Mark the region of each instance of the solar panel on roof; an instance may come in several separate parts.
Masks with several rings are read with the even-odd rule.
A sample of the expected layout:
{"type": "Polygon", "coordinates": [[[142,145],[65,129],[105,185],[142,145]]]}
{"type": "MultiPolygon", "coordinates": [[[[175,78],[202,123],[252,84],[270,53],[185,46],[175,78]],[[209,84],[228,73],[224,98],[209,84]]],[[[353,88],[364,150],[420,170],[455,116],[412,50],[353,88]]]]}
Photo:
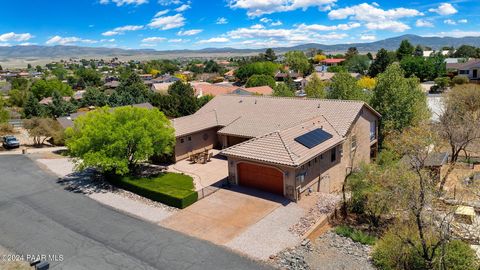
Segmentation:
{"type": "Polygon", "coordinates": [[[323,129],[318,128],[314,130],[295,138],[294,140],[299,143],[310,149],[332,138],[333,136],[329,133],[323,130],[323,129]]]}

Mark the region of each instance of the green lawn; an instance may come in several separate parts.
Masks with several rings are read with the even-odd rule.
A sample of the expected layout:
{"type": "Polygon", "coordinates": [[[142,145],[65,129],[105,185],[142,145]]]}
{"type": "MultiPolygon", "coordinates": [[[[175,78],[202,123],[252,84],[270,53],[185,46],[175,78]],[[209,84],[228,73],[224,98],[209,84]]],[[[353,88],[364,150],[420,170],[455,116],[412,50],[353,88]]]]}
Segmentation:
{"type": "Polygon", "coordinates": [[[197,200],[197,194],[194,188],[193,178],[187,175],[172,173],[164,173],[158,176],[147,178],[141,178],[129,176],[118,177],[111,182],[123,188],[153,200],[161,202],[165,204],[179,208],[184,208],[193,203],[197,200]]]}

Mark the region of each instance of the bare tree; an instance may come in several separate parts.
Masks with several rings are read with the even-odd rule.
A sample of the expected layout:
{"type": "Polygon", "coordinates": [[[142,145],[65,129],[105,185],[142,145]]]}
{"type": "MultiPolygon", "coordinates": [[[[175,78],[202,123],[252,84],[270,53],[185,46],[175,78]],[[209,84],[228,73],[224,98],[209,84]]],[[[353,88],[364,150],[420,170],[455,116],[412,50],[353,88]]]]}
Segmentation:
{"type": "Polygon", "coordinates": [[[473,85],[465,85],[456,87],[444,97],[444,110],[439,122],[436,126],[439,134],[448,144],[450,149],[450,156],[448,169],[441,179],[439,190],[443,191],[446,182],[448,177],[453,170],[462,152],[467,153],[467,148],[480,138],[480,87],[473,85]]]}

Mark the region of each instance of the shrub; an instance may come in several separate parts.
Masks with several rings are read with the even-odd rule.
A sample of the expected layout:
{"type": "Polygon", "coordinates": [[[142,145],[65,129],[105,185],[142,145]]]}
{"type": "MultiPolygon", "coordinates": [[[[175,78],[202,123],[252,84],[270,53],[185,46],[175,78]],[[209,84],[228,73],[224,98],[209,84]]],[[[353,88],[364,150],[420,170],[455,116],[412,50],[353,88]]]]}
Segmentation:
{"type": "MultiPolygon", "coordinates": [[[[466,243],[459,240],[454,240],[447,243],[445,247],[445,252],[444,261],[445,269],[454,270],[473,270],[478,269],[479,263],[474,250],[466,243]]],[[[439,260],[438,260],[436,268],[441,269],[439,260]]],[[[440,250],[438,253],[440,256],[440,250]]]]}
{"type": "Polygon", "coordinates": [[[458,84],[460,85],[465,84],[469,82],[469,78],[467,76],[463,75],[458,75],[454,77],[453,76],[452,83],[453,84],[458,84]]]}
{"type": "Polygon", "coordinates": [[[366,245],[371,245],[375,244],[376,238],[359,230],[350,227],[345,225],[340,225],[335,228],[335,233],[342,236],[350,238],[354,241],[366,245]]]}
{"type": "Polygon", "coordinates": [[[149,199],[163,203],[167,205],[182,209],[196,202],[198,198],[198,194],[193,187],[193,180],[190,176],[173,173],[165,173],[155,177],[145,178],[137,178],[129,176],[123,176],[108,175],[106,180],[119,187],[132,192],[149,199]]]}
{"type": "Polygon", "coordinates": [[[275,87],[276,84],[274,79],[272,76],[268,75],[260,75],[254,74],[256,75],[253,75],[247,80],[246,85],[247,88],[253,87],[264,86],[270,86],[271,88],[275,87]]]}
{"type": "Polygon", "coordinates": [[[14,129],[13,125],[6,123],[1,123],[0,126],[0,135],[6,135],[14,133],[14,129]]]}

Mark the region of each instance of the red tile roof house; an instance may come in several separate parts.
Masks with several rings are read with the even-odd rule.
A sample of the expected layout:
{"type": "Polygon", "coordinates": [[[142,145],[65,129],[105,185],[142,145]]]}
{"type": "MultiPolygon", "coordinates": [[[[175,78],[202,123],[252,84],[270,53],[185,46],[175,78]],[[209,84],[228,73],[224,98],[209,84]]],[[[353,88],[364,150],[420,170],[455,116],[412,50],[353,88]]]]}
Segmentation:
{"type": "Polygon", "coordinates": [[[345,61],[347,59],[340,58],[336,59],[333,58],[329,59],[325,59],[319,62],[322,63],[323,65],[330,66],[335,66],[345,61]]]}
{"type": "Polygon", "coordinates": [[[293,201],[299,200],[304,193],[310,191],[335,192],[340,190],[347,171],[359,166],[363,162],[369,162],[371,158],[376,156],[377,150],[379,114],[364,102],[354,101],[287,98],[259,96],[218,95],[193,115],[172,119],[176,134],[175,160],[179,161],[186,158],[191,154],[214,148],[224,149],[220,153],[228,158],[229,183],[252,187],[284,196],[293,201]]]}

